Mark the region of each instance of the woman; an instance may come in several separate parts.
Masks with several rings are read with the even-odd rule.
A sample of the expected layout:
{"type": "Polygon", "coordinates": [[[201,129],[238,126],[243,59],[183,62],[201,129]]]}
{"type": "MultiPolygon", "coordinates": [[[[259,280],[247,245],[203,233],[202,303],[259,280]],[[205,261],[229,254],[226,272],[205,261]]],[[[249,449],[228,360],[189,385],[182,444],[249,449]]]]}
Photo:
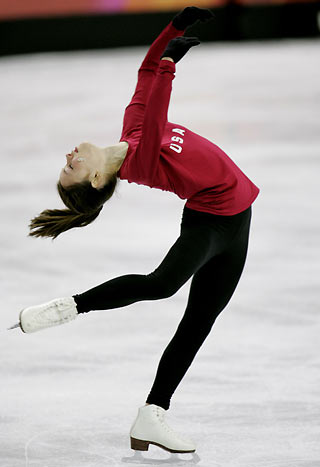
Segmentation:
{"type": "Polygon", "coordinates": [[[159,266],[148,275],[129,274],[108,281],[81,294],[55,299],[47,303],[22,310],[20,314],[20,328],[26,333],[64,323],[76,318],[79,314],[91,311],[123,307],[138,301],[162,299],[173,295],[193,275],[186,310],[174,336],[162,355],[154,383],[144,405],[140,408],[130,431],[132,450],[147,450],[150,443],[172,452],[194,452],[196,448],[193,442],[184,438],[169,428],[164,419],[165,411],[169,409],[171,397],[182,379],[221,311],[226,307],[238,283],[246,260],[251,214],[251,205],[260,191],[218,146],[181,125],[167,122],[167,114],[176,64],[191,47],[199,44],[198,38],[182,37],[186,28],[198,20],[207,21],[213,17],[209,10],[189,7],[177,14],[151,46],[138,72],[138,82],[132,99],[125,111],[122,134],[118,144],[103,148],[84,142],[67,155],[67,164],[61,172],[57,188],[68,210],[47,210],[31,221],[31,236],[55,237],[70,228],[84,226],[94,220],[114,191],[118,178],[176,193],[181,199],[188,199],[183,211],[180,235],[159,266]]]}

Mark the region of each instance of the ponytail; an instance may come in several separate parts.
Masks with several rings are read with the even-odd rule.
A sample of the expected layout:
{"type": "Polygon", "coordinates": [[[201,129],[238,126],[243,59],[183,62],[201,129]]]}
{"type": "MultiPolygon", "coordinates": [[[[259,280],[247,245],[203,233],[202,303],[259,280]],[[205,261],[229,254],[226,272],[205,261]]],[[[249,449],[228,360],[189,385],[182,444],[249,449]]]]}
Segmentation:
{"type": "Polygon", "coordinates": [[[46,210],[42,211],[40,215],[32,219],[29,224],[30,231],[29,236],[40,237],[52,237],[53,240],[61,233],[75,227],[83,227],[94,221],[102,210],[104,202],[111,198],[115,190],[118,180],[115,173],[106,185],[101,189],[96,189],[92,187],[91,183],[87,181],[73,185],[67,189],[63,187],[59,181],[57,185],[58,192],[62,200],[68,209],[60,209],[46,210]]]}
{"type": "Polygon", "coordinates": [[[102,209],[102,205],[97,211],[90,213],[80,213],[67,209],[44,210],[40,215],[32,219],[29,224],[30,230],[35,230],[29,233],[29,236],[42,237],[52,237],[54,239],[63,232],[75,227],[84,227],[96,219],[102,209]]]}

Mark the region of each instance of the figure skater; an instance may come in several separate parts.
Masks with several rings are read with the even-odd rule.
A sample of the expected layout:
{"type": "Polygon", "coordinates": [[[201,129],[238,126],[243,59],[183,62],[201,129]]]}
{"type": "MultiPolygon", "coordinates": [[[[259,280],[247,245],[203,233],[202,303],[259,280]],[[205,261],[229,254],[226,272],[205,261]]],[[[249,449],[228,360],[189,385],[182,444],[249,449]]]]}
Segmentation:
{"type": "Polygon", "coordinates": [[[151,443],[171,452],[178,453],[194,452],[196,448],[194,442],[182,436],[169,427],[165,420],[165,412],[169,409],[171,397],[184,376],[218,316],[230,301],[242,273],[246,259],[252,210],[251,206],[260,190],[218,146],[180,124],[167,122],[167,114],[176,64],[190,48],[199,44],[198,38],[183,36],[185,29],[199,20],[203,22],[212,19],[213,14],[208,10],[195,7],[187,7],[176,15],[151,46],[138,72],[138,80],[132,100],[125,110],[121,137],[117,144],[102,148],[86,142],[81,144],[66,156],[67,162],[60,174],[57,189],[67,209],[44,211],[30,222],[30,236],[55,238],[67,229],[86,226],[98,216],[104,204],[112,195],[119,179],[171,192],[186,200],[181,218],[180,235],[158,267],[148,275],[130,274],[112,279],[80,294],[55,299],[43,304],[26,308],[20,312],[19,321],[22,332],[29,333],[71,321],[81,314],[96,310],[103,310],[124,307],[139,301],[164,299],[173,295],[193,276],[186,309],[175,333],[161,357],[153,385],[130,430],[131,449],[146,451],[151,443]]]}

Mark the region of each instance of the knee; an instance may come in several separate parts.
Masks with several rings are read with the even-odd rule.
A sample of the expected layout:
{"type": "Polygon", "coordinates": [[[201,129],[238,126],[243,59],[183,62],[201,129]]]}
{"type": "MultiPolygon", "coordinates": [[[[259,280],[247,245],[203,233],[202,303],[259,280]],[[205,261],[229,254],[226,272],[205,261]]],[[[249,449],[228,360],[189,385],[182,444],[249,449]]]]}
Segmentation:
{"type": "Polygon", "coordinates": [[[154,271],[146,276],[151,285],[152,294],[154,299],[159,299],[166,298],[170,297],[175,294],[179,287],[172,281],[168,278],[164,278],[158,275],[154,271]]]}

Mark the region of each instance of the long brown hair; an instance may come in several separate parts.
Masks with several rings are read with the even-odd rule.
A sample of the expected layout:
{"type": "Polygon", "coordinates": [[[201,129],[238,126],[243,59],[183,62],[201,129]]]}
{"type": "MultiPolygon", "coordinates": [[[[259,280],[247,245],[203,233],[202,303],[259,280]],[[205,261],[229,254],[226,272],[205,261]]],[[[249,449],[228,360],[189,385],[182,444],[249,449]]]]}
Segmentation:
{"type": "Polygon", "coordinates": [[[29,236],[40,237],[52,237],[52,241],[61,233],[75,227],[83,227],[94,221],[102,210],[104,204],[113,194],[118,182],[116,172],[104,187],[98,190],[92,187],[91,183],[87,181],[75,184],[65,189],[59,181],[56,186],[61,199],[68,209],[48,209],[41,212],[42,213],[31,220],[29,225],[30,231],[29,236]]]}

